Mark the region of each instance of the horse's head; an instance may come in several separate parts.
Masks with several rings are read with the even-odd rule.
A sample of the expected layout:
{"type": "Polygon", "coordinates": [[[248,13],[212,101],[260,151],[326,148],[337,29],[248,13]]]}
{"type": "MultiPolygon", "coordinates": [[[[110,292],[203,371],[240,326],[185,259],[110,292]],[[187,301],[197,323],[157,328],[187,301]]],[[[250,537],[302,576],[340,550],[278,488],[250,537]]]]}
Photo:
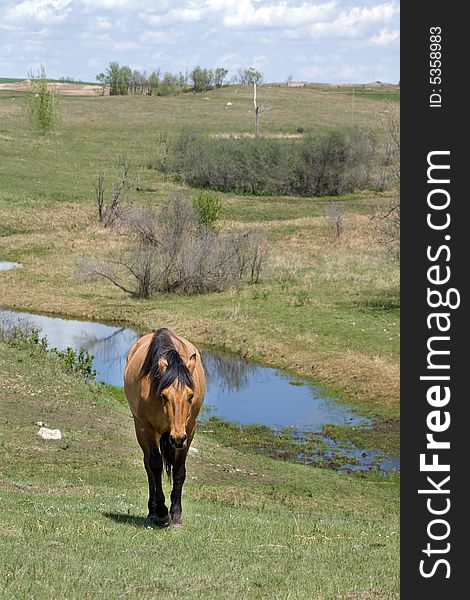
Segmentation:
{"type": "MultiPolygon", "coordinates": [[[[184,448],[187,444],[188,439],[186,431],[186,426],[190,417],[191,411],[191,405],[194,394],[194,385],[192,377],[196,363],[196,354],[192,354],[186,366],[191,376],[191,381],[183,381],[176,377],[169,386],[161,390],[161,397],[164,409],[170,424],[170,442],[174,448],[184,448]]],[[[159,360],[159,368],[161,373],[165,373],[168,367],[168,363],[165,357],[161,356],[159,360]]]]}

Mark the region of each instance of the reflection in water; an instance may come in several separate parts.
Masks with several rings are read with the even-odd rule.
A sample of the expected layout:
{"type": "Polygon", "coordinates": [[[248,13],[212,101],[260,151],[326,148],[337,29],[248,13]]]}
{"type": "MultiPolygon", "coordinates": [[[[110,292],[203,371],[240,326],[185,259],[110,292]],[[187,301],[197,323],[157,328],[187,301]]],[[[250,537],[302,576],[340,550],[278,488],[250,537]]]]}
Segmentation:
{"type": "Polygon", "coordinates": [[[251,377],[255,374],[258,367],[255,363],[251,363],[245,360],[214,352],[201,351],[206,378],[209,385],[213,383],[224,390],[240,390],[248,386],[251,377]]]}
{"type": "Polygon", "coordinates": [[[131,329],[111,326],[93,322],[88,322],[44,316],[28,313],[19,313],[11,311],[0,311],[0,321],[16,319],[32,327],[40,329],[40,335],[47,337],[49,347],[55,347],[62,350],[69,347],[76,351],[83,347],[87,349],[94,356],[93,365],[97,373],[97,380],[106,382],[116,386],[123,386],[123,374],[127,352],[131,346],[140,336],[137,332],[131,329]]]}
{"type": "Polygon", "coordinates": [[[307,382],[303,386],[291,385],[291,377],[282,371],[218,353],[203,352],[204,367],[207,374],[208,384],[206,396],[206,404],[210,413],[220,418],[243,424],[263,424],[276,429],[290,427],[302,431],[320,432],[324,424],[350,425],[370,424],[370,421],[351,412],[350,407],[344,405],[332,398],[325,397],[323,391],[307,382]]]}
{"type": "Polygon", "coordinates": [[[113,329],[111,333],[102,332],[99,336],[96,331],[92,331],[84,330],[82,334],[75,339],[75,343],[80,347],[86,348],[94,357],[93,361],[94,367],[98,373],[97,380],[102,380],[117,386],[122,386],[122,378],[126,360],[127,352],[134,342],[140,337],[138,333],[132,330],[121,327],[113,329]]]}

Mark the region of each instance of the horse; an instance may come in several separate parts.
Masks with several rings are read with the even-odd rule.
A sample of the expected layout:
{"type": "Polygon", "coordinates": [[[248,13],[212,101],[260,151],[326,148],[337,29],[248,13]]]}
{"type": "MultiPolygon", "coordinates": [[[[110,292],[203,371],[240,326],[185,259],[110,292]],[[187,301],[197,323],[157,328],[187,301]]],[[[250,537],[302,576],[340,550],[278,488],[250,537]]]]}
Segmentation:
{"type": "Polygon", "coordinates": [[[195,433],[197,416],[203,403],[206,389],[204,370],[200,354],[196,347],[187,340],[176,335],[166,328],[162,328],[139,339],[129,350],[124,371],[124,390],[133,416],[137,440],[143,451],[145,468],[148,477],[149,491],[147,525],[165,527],[172,524],[182,525],[182,489],[186,475],[186,457],[195,433]],[[170,498],[172,504],[168,512],[162,487],[162,476],[163,468],[173,484],[170,498]]]}

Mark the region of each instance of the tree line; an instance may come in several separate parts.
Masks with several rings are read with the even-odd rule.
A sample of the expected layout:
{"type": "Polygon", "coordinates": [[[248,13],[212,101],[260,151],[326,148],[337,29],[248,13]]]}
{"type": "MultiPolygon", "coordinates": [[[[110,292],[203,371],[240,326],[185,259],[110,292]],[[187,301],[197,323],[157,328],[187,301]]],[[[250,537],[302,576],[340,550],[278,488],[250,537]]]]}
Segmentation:
{"type": "MultiPolygon", "coordinates": [[[[188,92],[201,93],[227,85],[228,70],[222,66],[213,69],[196,66],[190,71],[176,73],[166,72],[162,73],[161,69],[154,69],[150,74],[145,71],[140,71],[125,65],[121,65],[116,61],[112,61],[104,72],[100,72],[95,78],[102,86],[102,95],[108,89],[110,95],[157,95],[162,96],[188,92]]],[[[250,68],[238,69],[231,81],[243,85],[251,85],[255,82],[261,84],[263,77],[262,73],[251,66],[250,68]]]]}

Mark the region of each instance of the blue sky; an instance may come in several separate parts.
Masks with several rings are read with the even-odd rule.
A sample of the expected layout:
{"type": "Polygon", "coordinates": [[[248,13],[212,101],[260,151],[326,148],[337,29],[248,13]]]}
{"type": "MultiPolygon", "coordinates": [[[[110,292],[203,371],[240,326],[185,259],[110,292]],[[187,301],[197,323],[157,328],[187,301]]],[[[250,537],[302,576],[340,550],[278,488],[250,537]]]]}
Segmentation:
{"type": "Polygon", "coordinates": [[[0,0],[0,77],[26,77],[30,69],[43,64],[49,77],[71,77],[90,81],[113,60],[140,70],[185,71],[199,64],[205,67],[226,67],[232,75],[240,67],[254,66],[264,73],[266,81],[285,81],[289,74],[296,80],[324,82],[366,82],[377,80],[394,83],[399,82],[399,2],[371,0],[311,1],[281,0],[0,0]]]}

